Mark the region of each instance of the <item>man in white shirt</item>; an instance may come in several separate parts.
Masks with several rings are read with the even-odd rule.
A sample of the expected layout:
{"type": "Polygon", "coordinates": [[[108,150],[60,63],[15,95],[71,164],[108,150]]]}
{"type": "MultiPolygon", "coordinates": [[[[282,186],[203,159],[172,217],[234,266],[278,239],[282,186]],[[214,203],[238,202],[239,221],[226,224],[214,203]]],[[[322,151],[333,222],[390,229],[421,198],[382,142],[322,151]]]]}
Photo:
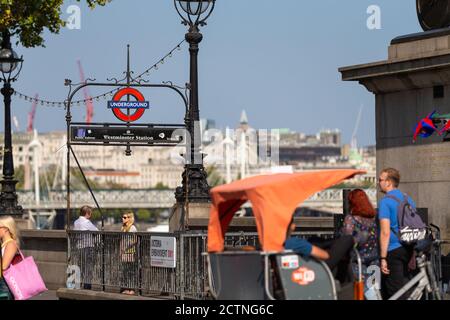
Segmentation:
{"type": "MultiPolygon", "coordinates": [[[[99,243],[100,235],[90,234],[76,234],[77,244],[77,249],[79,249],[80,257],[81,259],[80,264],[80,268],[83,285],[83,289],[90,290],[92,282],[92,270],[94,269],[96,261],[96,255],[95,244],[99,243]]],[[[99,231],[97,227],[90,221],[92,214],[93,209],[89,206],[86,205],[81,207],[80,212],[80,216],[74,223],[73,231],[99,231]]]]}
{"type": "Polygon", "coordinates": [[[97,227],[89,220],[92,216],[92,209],[91,207],[86,205],[87,206],[82,206],[80,210],[80,216],[74,223],[74,229],[72,230],[79,231],[99,231],[97,227]]]}

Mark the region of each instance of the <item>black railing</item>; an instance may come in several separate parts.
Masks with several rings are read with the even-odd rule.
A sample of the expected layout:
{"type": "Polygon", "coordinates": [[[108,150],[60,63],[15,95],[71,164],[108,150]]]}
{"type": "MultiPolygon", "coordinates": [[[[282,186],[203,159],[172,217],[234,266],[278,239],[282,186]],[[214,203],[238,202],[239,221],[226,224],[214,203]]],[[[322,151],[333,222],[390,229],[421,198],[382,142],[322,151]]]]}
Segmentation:
{"type": "MultiPolygon", "coordinates": [[[[125,289],[132,290],[137,294],[144,296],[169,296],[179,299],[205,299],[209,298],[206,258],[202,253],[206,252],[207,236],[206,232],[184,233],[132,233],[110,232],[68,231],[68,264],[71,270],[75,272],[76,276],[69,275],[68,287],[111,292],[120,292],[125,289]],[[174,268],[156,266],[152,263],[151,242],[153,236],[172,237],[176,239],[175,253],[176,263],[174,268]]],[[[226,233],[225,242],[226,247],[253,246],[258,248],[258,238],[257,233],[248,232],[226,233]]],[[[334,233],[330,231],[320,232],[296,233],[297,236],[306,237],[313,235],[323,238],[333,237],[334,233]]]]}

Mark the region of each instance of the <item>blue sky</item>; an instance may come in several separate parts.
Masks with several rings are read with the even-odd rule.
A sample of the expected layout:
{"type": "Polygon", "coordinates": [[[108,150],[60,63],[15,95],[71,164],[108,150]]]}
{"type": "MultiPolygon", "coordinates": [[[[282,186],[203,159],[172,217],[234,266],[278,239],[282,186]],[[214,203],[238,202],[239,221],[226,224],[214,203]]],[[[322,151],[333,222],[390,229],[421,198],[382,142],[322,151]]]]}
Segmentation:
{"type": "MultiPolygon", "coordinates": [[[[314,133],[323,128],[341,128],[344,143],[349,143],[360,106],[364,106],[358,133],[358,145],[375,144],[374,96],[358,83],[342,82],[338,67],[387,59],[388,43],[397,36],[421,31],[415,11],[415,2],[408,0],[325,0],[321,1],[217,0],[216,8],[202,32],[204,37],[200,44],[199,61],[199,88],[201,117],[214,119],[219,128],[236,127],[242,109],[246,110],[251,125],[258,129],[284,128],[307,133],[314,133]],[[381,30],[368,30],[366,23],[370,15],[366,12],[369,5],[378,5],[381,10],[381,30]]],[[[58,35],[45,33],[46,48],[15,48],[19,55],[23,54],[25,60],[19,81],[13,85],[17,90],[31,96],[38,92],[40,97],[49,100],[64,100],[68,89],[63,85],[65,77],[77,82],[79,78],[76,60],[81,59],[86,76],[102,81],[109,77],[120,76],[126,67],[126,43],[131,45],[132,68],[137,73],[152,65],[183,39],[186,29],[181,23],[171,0],[113,0],[109,5],[92,10],[81,4],[81,30],[62,29],[58,35]]],[[[142,119],[147,122],[160,123],[181,123],[183,118],[182,108],[177,97],[167,90],[142,91],[152,107],[142,119]]],[[[172,57],[146,78],[155,84],[168,79],[181,86],[189,79],[189,56],[186,43],[172,57]]],[[[65,110],[39,105],[34,126],[40,131],[65,130],[65,110]]],[[[14,97],[12,113],[17,117],[21,130],[25,130],[31,103],[14,97]]],[[[96,122],[116,121],[105,101],[95,102],[94,118],[96,122]]],[[[85,111],[84,107],[75,107],[74,120],[82,121],[85,111]]],[[[70,15],[64,12],[74,1],[66,1],[62,9],[64,19],[70,15]]],[[[105,91],[91,89],[92,96],[105,91]]],[[[3,120],[0,127],[3,132],[3,120]]]]}

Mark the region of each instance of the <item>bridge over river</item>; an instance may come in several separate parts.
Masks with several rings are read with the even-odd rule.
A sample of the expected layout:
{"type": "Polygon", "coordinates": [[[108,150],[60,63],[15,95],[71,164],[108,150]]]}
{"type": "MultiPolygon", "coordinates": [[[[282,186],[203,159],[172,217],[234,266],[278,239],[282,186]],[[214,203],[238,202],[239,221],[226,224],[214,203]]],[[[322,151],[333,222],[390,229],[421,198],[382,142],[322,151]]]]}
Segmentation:
{"type": "MultiPolygon", "coordinates": [[[[107,209],[135,208],[160,209],[167,209],[172,207],[175,202],[174,190],[146,189],[129,189],[125,190],[99,190],[93,191],[100,207],[107,209]]],[[[34,191],[18,191],[19,203],[24,209],[33,210],[59,210],[67,208],[67,193],[62,190],[52,190],[40,196],[39,202],[36,201],[34,191]]],[[[317,209],[342,210],[343,189],[329,189],[315,194],[303,203],[302,207],[317,209]]],[[[89,191],[85,190],[79,191],[71,191],[71,207],[78,208],[83,205],[96,205],[89,191]]],[[[366,191],[371,201],[375,204],[376,200],[376,189],[367,189],[366,191]]],[[[248,203],[247,206],[252,206],[248,203]]]]}

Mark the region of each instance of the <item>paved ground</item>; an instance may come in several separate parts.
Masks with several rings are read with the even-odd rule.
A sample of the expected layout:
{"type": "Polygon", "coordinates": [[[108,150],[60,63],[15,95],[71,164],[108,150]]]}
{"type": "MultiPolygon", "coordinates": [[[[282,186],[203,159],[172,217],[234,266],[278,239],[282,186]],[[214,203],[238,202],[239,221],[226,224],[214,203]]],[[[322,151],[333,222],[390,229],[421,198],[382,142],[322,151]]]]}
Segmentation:
{"type": "Polygon", "coordinates": [[[41,294],[30,299],[31,300],[58,300],[57,296],[56,295],[56,290],[49,290],[41,294]]]}
{"type": "MultiPolygon", "coordinates": [[[[58,298],[56,295],[56,290],[50,290],[41,294],[30,299],[31,300],[58,300],[58,298]]],[[[446,294],[443,298],[445,299],[443,300],[450,300],[450,294],[446,294]]]]}

